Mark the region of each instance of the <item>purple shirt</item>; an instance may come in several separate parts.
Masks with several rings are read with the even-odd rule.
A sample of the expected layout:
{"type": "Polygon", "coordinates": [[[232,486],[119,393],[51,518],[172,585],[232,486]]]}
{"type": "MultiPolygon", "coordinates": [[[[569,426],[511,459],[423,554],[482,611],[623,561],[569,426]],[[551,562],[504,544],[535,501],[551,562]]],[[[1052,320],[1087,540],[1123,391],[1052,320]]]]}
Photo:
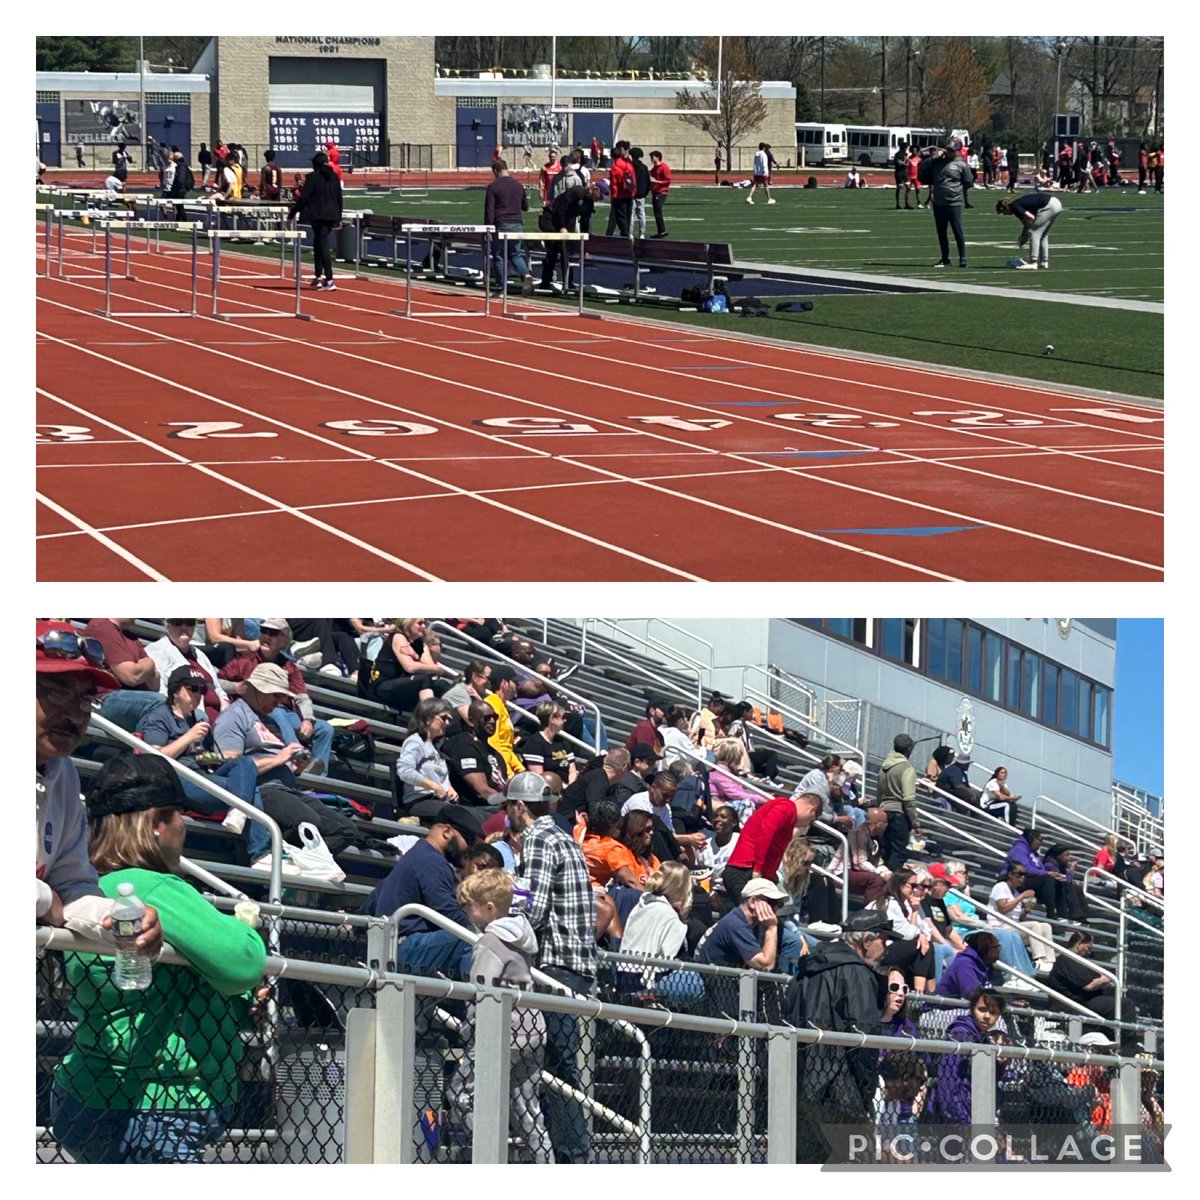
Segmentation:
{"type": "Polygon", "coordinates": [[[496,178],[486,189],[485,202],[484,223],[489,225],[522,224],[522,212],[528,210],[528,199],[524,186],[515,178],[510,175],[496,178]]]}

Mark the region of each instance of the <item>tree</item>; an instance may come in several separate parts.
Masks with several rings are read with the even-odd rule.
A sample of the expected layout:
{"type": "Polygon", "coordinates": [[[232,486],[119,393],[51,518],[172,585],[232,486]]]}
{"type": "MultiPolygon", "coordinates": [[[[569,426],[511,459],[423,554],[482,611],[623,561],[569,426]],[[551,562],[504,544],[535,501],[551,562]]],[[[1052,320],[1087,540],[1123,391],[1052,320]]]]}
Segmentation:
{"type": "Polygon", "coordinates": [[[987,124],[990,117],[990,106],[987,96],[988,82],[966,39],[951,39],[940,62],[928,70],[924,100],[924,117],[932,127],[977,129],[987,124]]]}
{"type": "MultiPolygon", "coordinates": [[[[711,87],[696,91],[685,89],[676,92],[677,105],[681,111],[680,120],[704,133],[717,143],[723,143],[729,156],[734,145],[762,127],[767,117],[767,109],[761,95],[760,81],[755,74],[739,41],[727,38],[721,58],[719,106],[715,90],[711,87]],[[716,113],[703,113],[694,110],[718,108],[716,113]]],[[[697,54],[697,68],[706,71],[709,79],[718,78],[717,40],[708,39],[697,54]]]]}

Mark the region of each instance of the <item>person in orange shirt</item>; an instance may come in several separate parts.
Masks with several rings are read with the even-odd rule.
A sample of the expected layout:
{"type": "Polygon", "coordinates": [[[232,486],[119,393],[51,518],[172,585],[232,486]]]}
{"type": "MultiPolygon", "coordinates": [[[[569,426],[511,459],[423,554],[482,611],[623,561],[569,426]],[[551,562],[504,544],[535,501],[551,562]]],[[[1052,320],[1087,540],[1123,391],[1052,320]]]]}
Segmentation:
{"type": "Polygon", "coordinates": [[[615,853],[613,860],[613,882],[640,892],[644,890],[646,879],[661,863],[650,849],[654,835],[654,823],[652,814],[639,808],[628,811],[621,821],[617,839],[621,849],[615,853]]]}
{"type": "Polygon", "coordinates": [[[340,152],[335,142],[331,141],[327,141],[325,145],[326,156],[330,167],[340,182],[344,179],[342,170],[339,165],[340,157],[340,152]]]}
{"type": "Polygon", "coordinates": [[[549,193],[556,176],[561,173],[562,168],[556,149],[550,148],[548,158],[541,170],[539,176],[542,206],[546,207],[549,203],[549,193]]]}
{"type": "Polygon", "coordinates": [[[597,803],[590,814],[580,813],[574,832],[576,840],[580,844],[594,887],[602,890],[612,881],[624,886],[636,886],[639,873],[629,867],[629,850],[613,836],[620,824],[619,808],[614,801],[604,800],[597,803]]]}

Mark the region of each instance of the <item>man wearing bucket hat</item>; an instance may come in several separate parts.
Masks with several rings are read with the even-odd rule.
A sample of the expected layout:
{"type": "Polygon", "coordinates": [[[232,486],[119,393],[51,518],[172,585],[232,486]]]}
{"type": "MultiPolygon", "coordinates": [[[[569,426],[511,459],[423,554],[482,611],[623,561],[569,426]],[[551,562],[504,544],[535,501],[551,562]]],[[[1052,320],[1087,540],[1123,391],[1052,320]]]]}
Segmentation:
{"type": "MultiPolygon", "coordinates": [[[[96,640],[83,637],[67,622],[38,621],[36,625],[36,703],[35,734],[37,847],[35,865],[36,917],[39,924],[63,926],[88,937],[109,940],[115,902],[105,897],[88,856],[87,825],[79,777],[70,757],[85,736],[89,717],[102,695],[119,689],[119,682],[104,666],[103,649],[96,640]]],[[[155,958],[162,946],[162,933],[155,908],[147,907],[137,945],[139,953],[155,958]]]]}

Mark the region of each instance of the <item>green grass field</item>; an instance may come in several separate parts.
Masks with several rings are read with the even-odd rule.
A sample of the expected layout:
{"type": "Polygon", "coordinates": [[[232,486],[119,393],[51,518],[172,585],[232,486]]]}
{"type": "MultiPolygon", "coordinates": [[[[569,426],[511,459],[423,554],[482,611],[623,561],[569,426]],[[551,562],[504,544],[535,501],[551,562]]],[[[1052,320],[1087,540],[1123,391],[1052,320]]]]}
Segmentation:
{"type": "MultiPolygon", "coordinates": [[[[673,190],[666,211],[668,230],[680,239],[730,241],[738,260],[1001,288],[1013,294],[997,297],[950,293],[815,297],[812,313],[750,320],[642,307],[637,311],[687,323],[750,332],[852,351],[856,350],[1155,398],[1163,396],[1163,320],[1160,314],[1025,299],[1021,293],[1047,291],[1124,300],[1163,300],[1163,197],[1124,188],[1063,197],[1064,211],[1052,228],[1050,271],[1020,272],[1005,265],[1017,253],[1018,221],[993,211],[1001,192],[973,191],[973,208],[963,215],[970,268],[933,269],[939,251],[929,210],[895,211],[893,189],[777,188],[773,207],[758,198],[752,208],[739,188],[686,187],[673,190]],[[1043,354],[1046,343],[1056,347],[1053,357],[1043,354]]],[[[427,197],[375,196],[350,198],[347,205],[463,223],[482,221],[482,190],[431,190],[427,197]]],[[[597,210],[601,232],[608,209],[597,210]]]]}

